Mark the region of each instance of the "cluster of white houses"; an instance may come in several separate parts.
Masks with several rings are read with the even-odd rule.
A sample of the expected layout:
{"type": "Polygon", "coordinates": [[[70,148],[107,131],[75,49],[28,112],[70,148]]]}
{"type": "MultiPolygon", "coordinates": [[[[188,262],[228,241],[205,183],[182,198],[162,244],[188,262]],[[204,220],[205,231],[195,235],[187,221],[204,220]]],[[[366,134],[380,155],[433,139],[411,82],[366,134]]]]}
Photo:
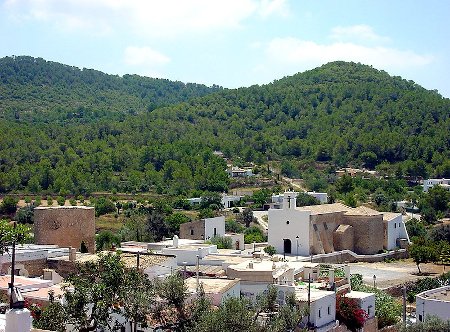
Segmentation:
{"type": "MultiPolygon", "coordinates": [[[[232,296],[245,296],[251,299],[266,291],[269,285],[274,285],[278,291],[278,303],[283,304],[288,293],[294,293],[299,305],[308,306],[310,310],[303,323],[309,322],[317,331],[334,331],[340,323],[336,321],[336,300],[339,295],[354,298],[362,309],[369,315],[364,331],[376,331],[375,302],[374,294],[351,291],[350,283],[350,270],[348,264],[324,265],[313,262],[312,255],[331,255],[338,251],[346,250],[362,255],[372,255],[384,250],[393,250],[409,243],[408,235],[400,214],[379,212],[363,207],[351,208],[341,204],[323,204],[315,206],[296,207],[296,192],[287,192],[281,195],[280,208],[268,210],[268,243],[276,249],[277,255],[270,257],[255,245],[245,247],[243,234],[225,234],[225,217],[210,218],[182,224],[179,237],[155,243],[126,242],[122,244],[123,261],[128,265],[137,266],[151,278],[163,277],[180,270],[186,277],[186,284],[192,297],[196,294],[199,284],[203,283],[203,289],[215,305],[220,305],[225,298],[232,296]],[[229,236],[232,241],[232,249],[219,249],[208,241],[215,236],[229,236]]],[[[59,283],[76,263],[96,258],[96,254],[81,254],[67,248],[60,248],[55,245],[21,247],[17,252],[17,273],[21,275],[18,286],[29,300],[48,302],[48,290],[53,289],[57,295],[61,293],[59,283]],[[38,267],[44,266],[52,268],[42,273],[42,279],[34,279],[27,276],[39,276],[38,267]]],[[[437,301],[448,301],[448,287],[431,293],[418,294],[418,313],[424,317],[435,309],[437,301]]],[[[10,258],[3,254],[1,263],[4,275],[10,271],[10,258]]],[[[8,277],[0,277],[0,289],[6,289],[8,277]]],[[[147,332],[155,330],[150,327],[140,329],[147,332]]],[[[125,331],[131,331],[131,325],[126,327],[125,331]]]]}

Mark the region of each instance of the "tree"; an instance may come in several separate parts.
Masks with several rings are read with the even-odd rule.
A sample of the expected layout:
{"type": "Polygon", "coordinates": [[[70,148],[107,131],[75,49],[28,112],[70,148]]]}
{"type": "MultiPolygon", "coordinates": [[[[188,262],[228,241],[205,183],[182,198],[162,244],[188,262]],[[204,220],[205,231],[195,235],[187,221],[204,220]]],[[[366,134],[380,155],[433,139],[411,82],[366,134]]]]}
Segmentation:
{"type": "Polygon", "coordinates": [[[296,198],[296,206],[298,207],[314,205],[319,205],[321,204],[319,200],[312,196],[306,193],[299,193],[296,198]]]}
{"type": "Polygon", "coordinates": [[[184,280],[180,274],[176,273],[170,275],[162,280],[157,280],[155,286],[157,294],[163,302],[162,307],[158,307],[153,311],[161,311],[162,308],[175,308],[177,317],[175,321],[182,325],[186,323],[185,302],[188,296],[188,292],[187,287],[184,282],[184,280]]]}
{"type": "Polygon", "coordinates": [[[230,220],[225,223],[225,229],[227,232],[236,233],[243,233],[245,229],[240,223],[235,220],[230,220]]]}
{"type": "Polygon", "coordinates": [[[153,209],[148,213],[146,222],[147,230],[151,236],[152,236],[155,241],[159,241],[169,234],[169,230],[164,220],[164,214],[158,209],[153,209]]]}
{"type": "Polygon", "coordinates": [[[96,200],[95,205],[95,211],[96,217],[109,213],[114,212],[116,212],[116,207],[114,203],[110,200],[106,198],[102,197],[101,197],[96,200]]]}
{"type": "Polygon", "coordinates": [[[345,174],[337,180],[335,185],[338,192],[343,194],[351,192],[354,188],[353,178],[349,175],[347,174],[345,174]]]}
{"type": "Polygon", "coordinates": [[[155,297],[155,290],[151,282],[146,275],[142,273],[136,268],[126,270],[126,276],[124,283],[121,287],[120,296],[122,302],[123,316],[129,321],[133,322],[133,332],[137,332],[137,323],[140,323],[141,327],[147,327],[147,317],[151,314],[155,297]]]}
{"type": "Polygon", "coordinates": [[[251,223],[251,221],[252,223],[254,218],[253,215],[253,211],[249,208],[245,208],[242,213],[241,216],[242,220],[245,224],[246,227],[249,228],[251,223]]]}
{"type": "Polygon", "coordinates": [[[437,259],[436,251],[434,247],[427,245],[423,244],[425,240],[423,240],[417,243],[413,243],[409,248],[409,253],[411,257],[412,257],[418,268],[419,274],[421,274],[420,264],[425,263],[436,261],[437,259]]]}
{"type": "Polygon", "coordinates": [[[169,231],[171,234],[175,234],[179,235],[180,227],[181,224],[188,222],[191,220],[189,217],[182,213],[176,212],[165,218],[165,221],[169,231]]]}
{"type": "Polygon", "coordinates": [[[102,328],[113,330],[119,328],[122,324],[115,319],[114,314],[124,314],[128,318],[133,318],[145,324],[146,318],[141,313],[147,309],[147,299],[150,295],[148,285],[145,281],[146,276],[137,276],[138,271],[128,271],[121,261],[120,254],[114,253],[109,253],[104,255],[100,255],[98,261],[87,262],[79,265],[77,272],[67,278],[67,284],[64,288],[66,323],[73,324],[75,329],[81,332],[95,331],[102,328]],[[142,292],[142,296],[134,296],[130,293],[133,288],[142,292]]]}
{"type": "Polygon", "coordinates": [[[121,241],[119,236],[108,230],[103,230],[99,232],[99,233],[96,237],[96,251],[109,250],[114,246],[115,247],[120,247],[120,245],[121,241]]]}
{"type": "Polygon", "coordinates": [[[15,213],[17,209],[17,205],[18,201],[17,199],[11,196],[7,196],[5,197],[4,197],[2,202],[0,206],[0,212],[6,214],[13,214],[15,213]]]}
{"type": "Polygon", "coordinates": [[[60,332],[66,332],[66,327],[65,323],[66,319],[66,314],[64,306],[60,302],[55,299],[54,292],[50,290],[49,295],[49,304],[43,308],[39,317],[33,317],[33,328],[48,330],[60,332]]]}
{"type": "Polygon", "coordinates": [[[276,254],[276,249],[271,245],[268,246],[263,249],[265,253],[266,253],[270,256],[274,256],[272,255],[276,254]]]}
{"type": "Polygon", "coordinates": [[[22,244],[28,242],[31,238],[31,230],[28,225],[20,224],[16,224],[14,227],[14,224],[9,222],[3,219],[0,222],[0,255],[4,254],[5,252],[9,252],[10,247],[13,242],[22,244]]]}
{"type": "Polygon", "coordinates": [[[258,243],[263,242],[267,239],[264,235],[262,230],[257,226],[253,226],[246,229],[244,235],[244,241],[247,245],[254,242],[258,243]]]}

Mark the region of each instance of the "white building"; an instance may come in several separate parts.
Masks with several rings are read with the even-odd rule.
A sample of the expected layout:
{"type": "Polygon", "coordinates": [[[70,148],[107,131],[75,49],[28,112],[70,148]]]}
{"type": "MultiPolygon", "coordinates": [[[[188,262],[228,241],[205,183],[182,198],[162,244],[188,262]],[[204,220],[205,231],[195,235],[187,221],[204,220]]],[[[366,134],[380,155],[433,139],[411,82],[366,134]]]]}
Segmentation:
{"type": "Polygon", "coordinates": [[[402,219],[402,215],[398,213],[391,213],[387,212],[383,214],[384,229],[385,233],[384,238],[385,242],[384,245],[385,249],[389,250],[393,250],[400,247],[396,240],[400,239],[406,239],[409,244],[410,240],[407,232],[405,223],[402,219]]]}
{"type": "Polygon", "coordinates": [[[310,237],[309,235],[310,219],[311,212],[296,209],[296,199],[297,193],[293,192],[287,192],[283,194],[283,209],[269,209],[268,214],[269,225],[268,234],[268,243],[276,248],[277,253],[296,254],[303,256],[308,256],[310,253],[310,237]]]}
{"type": "Polygon", "coordinates": [[[228,173],[230,177],[249,177],[253,176],[253,169],[250,167],[240,168],[235,166],[231,166],[233,167],[227,169],[227,173],[228,173]]]}
{"type": "Polygon", "coordinates": [[[423,191],[426,192],[432,187],[436,185],[440,185],[441,186],[447,190],[450,191],[450,179],[443,178],[441,179],[430,179],[424,180],[423,185],[423,191]]]}
{"type": "Polygon", "coordinates": [[[212,304],[216,306],[220,306],[226,298],[232,297],[239,298],[241,290],[240,287],[240,281],[237,279],[211,278],[207,278],[203,277],[199,278],[199,284],[196,283],[198,278],[192,277],[185,280],[185,283],[187,287],[192,299],[194,299],[197,292],[198,287],[201,283],[206,296],[210,299],[212,304]]]}
{"type": "Polygon", "coordinates": [[[433,315],[438,317],[444,320],[450,320],[450,285],[422,292],[416,295],[416,314],[419,321],[423,321],[428,316],[433,315]]]}
{"type": "Polygon", "coordinates": [[[235,204],[233,203],[236,203],[240,201],[242,197],[243,196],[232,195],[228,195],[224,193],[222,195],[221,202],[224,208],[230,208],[234,206],[235,204]]]}
{"type": "Polygon", "coordinates": [[[305,256],[312,254],[326,254],[344,250],[349,250],[357,254],[372,255],[384,249],[392,250],[398,247],[402,248],[409,240],[405,225],[399,213],[383,213],[363,206],[352,208],[340,203],[296,207],[296,192],[285,192],[283,196],[282,209],[268,209],[268,243],[274,247],[278,254],[305,256]]]}
{"type": "Polygon", "coordinates": [[[208,240],[214,237],[223,237],[225,234],[225,218],[223,215],[218,217],[210,218],[206,218],[201,220],[185,223],[180,225],[180,238],[184,239],[201,240],[208,240]]]}
{"type": "Polygon", "coordinates": [[[326,193],[316,192],[312,191],[314,192],[307,192],[307,194],[315,198],[322,204],[324,204],[328,202],[328,194],[326,193]]]}
{"type": "Polygon", "coordinates": [[[352,291],[346,294],[345,293],[345,297],[353,299],[357,301],[358,305],[359,308],[364,310],[367,314],[368,315],[368,319],[375,317],[375,294],[373,293],[369,293],[354,291],[352,291]]]}

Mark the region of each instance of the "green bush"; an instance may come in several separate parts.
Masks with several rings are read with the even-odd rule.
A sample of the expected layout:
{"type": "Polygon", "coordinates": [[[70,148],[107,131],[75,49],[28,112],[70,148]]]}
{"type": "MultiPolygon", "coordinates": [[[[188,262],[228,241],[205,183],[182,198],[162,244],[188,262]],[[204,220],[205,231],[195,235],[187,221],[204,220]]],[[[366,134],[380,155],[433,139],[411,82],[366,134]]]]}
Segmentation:
{"type": "Polygon", "coordinates": [[[232,249],[232,239],[229,237],[213,236],[209,241],[211,244],[216,245],[218,249],[232,249]]]}

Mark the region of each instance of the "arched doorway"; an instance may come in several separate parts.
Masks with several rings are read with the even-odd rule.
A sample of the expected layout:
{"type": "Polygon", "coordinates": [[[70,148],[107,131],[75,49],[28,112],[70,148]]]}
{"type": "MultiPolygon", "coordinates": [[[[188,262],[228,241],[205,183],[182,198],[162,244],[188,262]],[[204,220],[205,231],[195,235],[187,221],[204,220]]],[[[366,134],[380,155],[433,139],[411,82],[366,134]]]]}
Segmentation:
{"type": "Polygon", "coordinates": [[[283,240],[284,242],[284,253],[287,254],[291,254],[292,250],[291,252],[291,240],[289,239],[285,239],[283,240]]]}

